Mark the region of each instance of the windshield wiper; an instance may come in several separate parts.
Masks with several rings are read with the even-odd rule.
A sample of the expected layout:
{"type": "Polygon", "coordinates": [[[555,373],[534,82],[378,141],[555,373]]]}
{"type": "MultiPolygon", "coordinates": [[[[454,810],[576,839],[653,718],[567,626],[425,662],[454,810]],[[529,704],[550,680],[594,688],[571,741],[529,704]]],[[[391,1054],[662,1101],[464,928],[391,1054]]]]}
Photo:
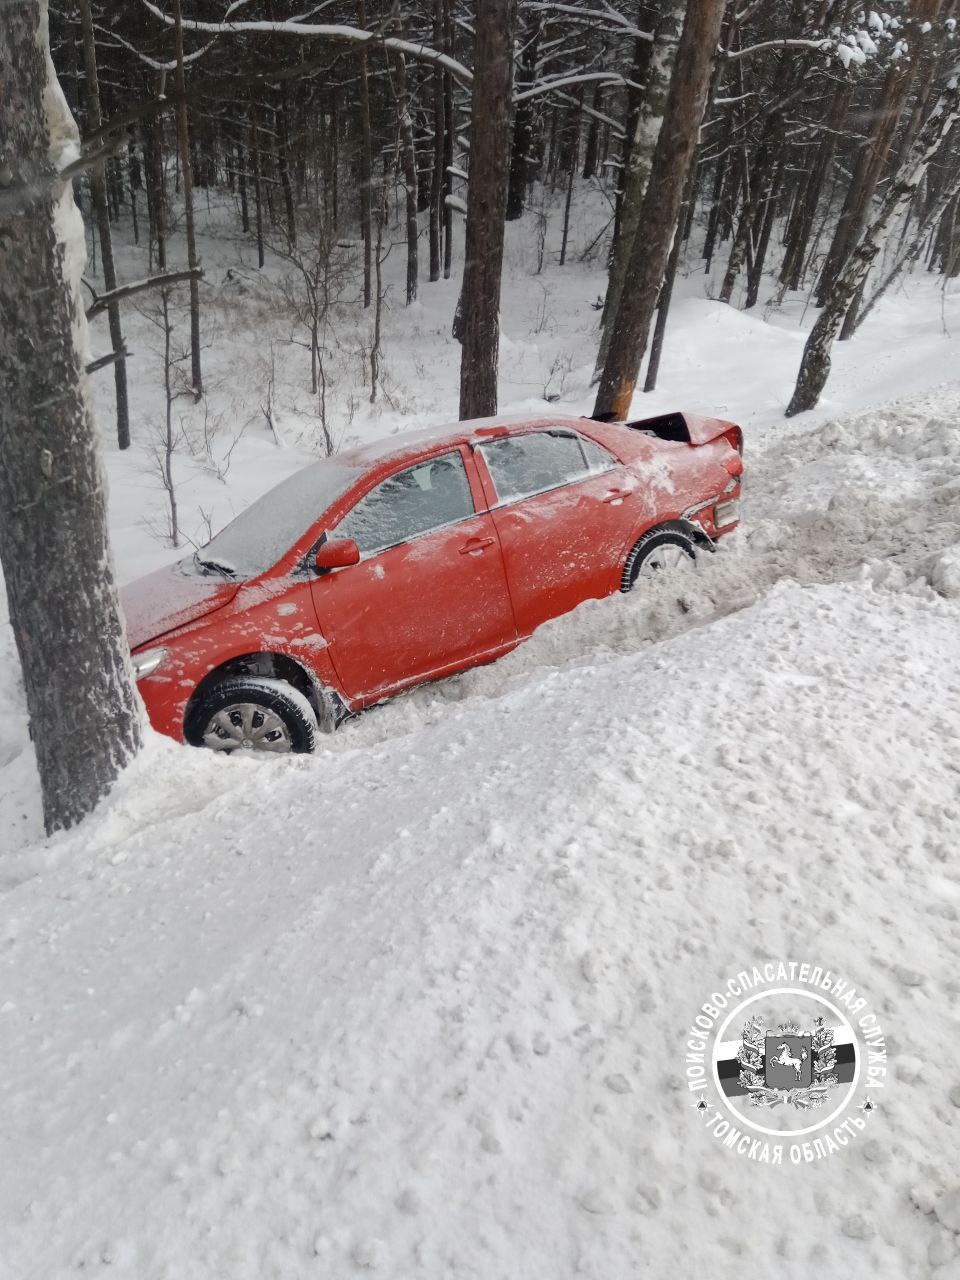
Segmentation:
{"type": "Polygon", "coordinates": [[[229,577],[236,577],[236,569],[228,563],[211,558],[207,559],[201,557],[199,551],[195,551],[193,558],[195,563],[199,568],[211,570],[221,573],[229,577]]]}

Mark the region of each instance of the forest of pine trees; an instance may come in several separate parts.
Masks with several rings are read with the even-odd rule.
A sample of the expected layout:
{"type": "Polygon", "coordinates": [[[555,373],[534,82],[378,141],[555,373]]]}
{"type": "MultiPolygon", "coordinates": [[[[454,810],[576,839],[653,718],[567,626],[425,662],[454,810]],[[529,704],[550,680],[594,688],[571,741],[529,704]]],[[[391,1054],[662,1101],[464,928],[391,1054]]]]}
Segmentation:
{"type": "MultiPolygon", "coordinates": [[[[50,5],[53,59],[89,152],[103,157],[76,181],[76,195],[97,238],[107,293],[116,287],[110,233],[120,220],[147,251],[151,272],[166,270],[171,201],[188,263],[196,263],[193,205],[199,192],[218,190],[234,198],[238,231],[255,244],[261,265],[270,246],[302,263],[344,235],[363,241],[361,307],[374,305],[378,221],[405,229],[407,303],[432,282],[462,271],[462,300],[451,322],[464,347],[460,413],[470,417],[496,408],[496,336],[504,220],[522,219],[539,185],[568,192],[564,218],[585,182],[604,190],[611,214],[602,238],[610,276],[597,337],[597,412],[626,414],[647,344],[654,346],[646,385],[653,384],[675,272],[723,265],[719,300],[746,309],[799,290],[821,311],[788,412],[812,407],[826,378],[832,341],[852,337],[879,297],[915,262],[951,278],[960,272],[960,139],[956,119],[957,0],[894,0],[881,11],[851,0],[697,0],[614,0],[569,4],[532,0],[440,0],[391,6],[333,1],[295,18],[272,0],[227,3],[55,1],[50,5]],[[466,261],[453,260],[454,221],[467,213],[466,261]]],[[[199,278],[189,282],[193,388],[202,395],[199,278]]],[[[122,359],[115,363],[119,444],[129,439],[122,359]]],[[[114,350],[122,350],[122,302],[107,307],[114,350]]]]}

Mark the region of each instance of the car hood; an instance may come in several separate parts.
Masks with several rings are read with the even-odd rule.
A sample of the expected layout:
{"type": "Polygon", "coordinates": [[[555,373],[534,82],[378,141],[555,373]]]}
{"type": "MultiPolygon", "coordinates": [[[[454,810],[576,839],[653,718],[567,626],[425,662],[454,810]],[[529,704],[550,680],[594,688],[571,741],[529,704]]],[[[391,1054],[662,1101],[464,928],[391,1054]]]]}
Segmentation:
{"type": "Polygon", "coordinates": [[[221,608],[230,602],[237,593],[240,584],[215,577],[207,577],[175,564],[138,579],[121,590],[121,604],[126,619],[128,639],[132,650],[221,608]]]}

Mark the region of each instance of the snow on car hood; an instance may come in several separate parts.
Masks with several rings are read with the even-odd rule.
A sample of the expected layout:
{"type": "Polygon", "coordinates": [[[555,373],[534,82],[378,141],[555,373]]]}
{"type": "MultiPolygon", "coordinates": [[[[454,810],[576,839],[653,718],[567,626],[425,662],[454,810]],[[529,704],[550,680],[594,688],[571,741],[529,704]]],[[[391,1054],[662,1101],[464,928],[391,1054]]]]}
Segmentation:
{"type": "Polygon", "coordinates": [[[128,640],[133,649],[218,609],[230,602],[238,591],[240,583],[191,571],[185,564],[174,564],[138,579],[121,590],[121,604],[126,619],[128,640]]]}

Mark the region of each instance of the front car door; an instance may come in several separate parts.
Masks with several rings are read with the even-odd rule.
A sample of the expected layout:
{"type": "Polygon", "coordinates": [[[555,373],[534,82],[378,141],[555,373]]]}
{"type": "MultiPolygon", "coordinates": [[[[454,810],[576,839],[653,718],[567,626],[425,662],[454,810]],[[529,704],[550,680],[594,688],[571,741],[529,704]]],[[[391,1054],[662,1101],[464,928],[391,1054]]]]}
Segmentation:
{"type": "Polygon", "coordinates": [[[485,484],[500,540],[519,634],[523,637],[547,620],[566,612],[587,599],[604,597],[618,588],[623,559],[636,522],[637,481],[614,455],[597,443],[565,427],[524,433],[486,441],[476,448],[486,467],[485,484]]]}
{"type": "Polygon", "coordinates": [[[465,667],[510,648],[517,638],[497,532],[490,514],[476,509],[466,466],[473,464],[465,450],[455,449],[396,472],[365,494],[328,535],[356,540],[362,556],[359,564],[330,572],[314,580],[312,590],[321,630],[329,642],[331,659],[348,698],[368,702],[411,684],[465,667]]]}

